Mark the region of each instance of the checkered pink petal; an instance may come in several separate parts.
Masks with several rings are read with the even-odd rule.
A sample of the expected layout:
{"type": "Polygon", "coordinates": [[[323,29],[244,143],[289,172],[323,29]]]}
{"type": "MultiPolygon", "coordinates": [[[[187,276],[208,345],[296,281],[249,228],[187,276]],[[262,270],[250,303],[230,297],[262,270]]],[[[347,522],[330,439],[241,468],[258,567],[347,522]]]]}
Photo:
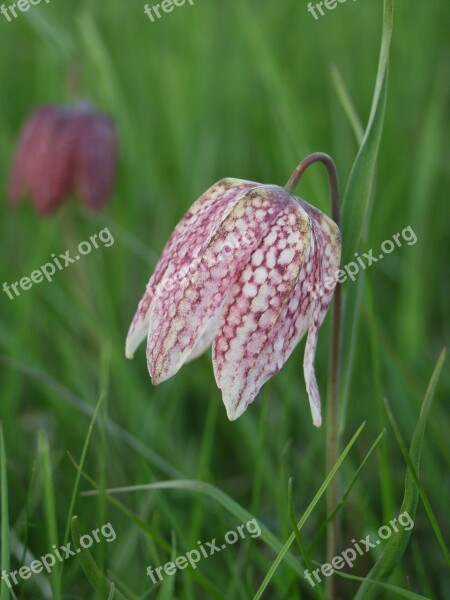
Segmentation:
{"type": "Polygon", "coordinates": [[[145,293],[140,302],[128,332],[126,343],[126,356],[131,359],[136,349],[147,336],[151,313],[152,302],[165,288],[169,288],[173,279],[179,277],[181,268],[194,260],[196,252],[200,252],[201,248],[206,245],[217,228],[227,213],[243,194],[257,185],[257,183],[231,178],[227,178],[218,182],[211,187],[195,202],[175,228],[164,249],[162,255],[148,284],[145,293]]]}
{"type": "Polygon", "coordinates": [[[164,288],[154,305],[149,326],[147,352],[148,367],[154,384],[160,383],[177,372],[192,351],[221,306],[226,293],[238,278],[261,237],[269,230],[279,214],[290,201],[290,197],[283,188],[272,186],[261,186],[253,189],[242,196],[219,226],[209,242],[189,265],[189,271],[184,278],[174,278],[170,289],[164,288]]]}
{"type": "Polygon", "coordinates": [[[311,228],[309,216],[292,197],[254,252],[227,296],[219,327],[213,343],[213,359],[216,381],[222,391],[224,403],[230,420],[237,419],[254,399],[264,382],[281,369],[285,361],[280,352],[283,346],[283,323],[288,313],[292,295],[301,278],[306,277],[305,260],[309,255],[311,228]]]}
{"type": "Polygon", "coordinates": [[[340,265],[341,249],[341,243],[340,232],[336,224],[319,210],[300,200],[301,204],[309,214],[313,225],[314,237],[316,241],[316,264],[315,287],[311,292],[314,302],[304,356],[304,373],[314,424],[319,427],[321,423],[320,406],[320,397],[314,369],[314,361],[319,329],[325,317],[333,295],[336,284],[336,275],[340,265]]]}

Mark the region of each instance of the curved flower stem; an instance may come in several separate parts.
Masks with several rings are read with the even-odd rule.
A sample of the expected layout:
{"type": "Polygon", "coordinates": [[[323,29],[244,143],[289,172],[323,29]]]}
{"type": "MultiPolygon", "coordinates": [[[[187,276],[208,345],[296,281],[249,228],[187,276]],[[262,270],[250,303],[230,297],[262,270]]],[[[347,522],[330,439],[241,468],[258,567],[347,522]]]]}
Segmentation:
{"type": "MultiPolygon", "coordinates": [[[[339,450],[338,419],[339,397],[340,348],[341,340],[341,307],[342,301],[341,284],[337,282],[334,295],[332,325],[332,336],[330,352],[327,398],[327,473],[331,470],[338,460],[339,450]]],[[[336,167],[331,157],[324,153],[317,152],[310,155],[301,162],[292,175],[284,188],[292,195],[303,174],[308,167],[317,162],[322,162],[327,169],[329,182],[332,218],[340,229],[340,201],[339,180],[336,167]]],[[[338,521],[335,517],[329,524],[327,531],[327,562],[331,562],[331,560],[337,553],[338,521]]],[[[335,476],[327,489],[327,514],[331,514],[338,502],[338,482],[335,476]]],[[[335,576],[327,577],[327,599],[332,600],[336,598],[335,576]]]]}
{"type": "Polygon", "coordinates": [[[331,217],[340,229],[340,201],[339,180],[336,167],[331,157],[325,153],[317,152],[305,158],[297,167],[285,186],[285,188],[288,193],[293,194],[303,174],[309,166],[317,162],[322,162],[327,169],[329,179],[331,208],[331,217]]]}

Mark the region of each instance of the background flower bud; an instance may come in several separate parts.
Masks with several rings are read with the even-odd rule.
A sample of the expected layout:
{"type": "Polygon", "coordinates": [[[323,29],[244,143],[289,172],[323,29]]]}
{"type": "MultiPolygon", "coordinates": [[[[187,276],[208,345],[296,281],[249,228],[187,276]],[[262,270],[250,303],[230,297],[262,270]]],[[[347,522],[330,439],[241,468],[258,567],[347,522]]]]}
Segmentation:
{"type": "Polygon", "coordinates": [[[26,192],[30,195],[39,213],[46,214],[56,209],[72,191],[76,190],[90,209],[100,209],[108,197],[114,180],[117,158],[117,146],[115,126],[110,118],[101,112],[95,111],[85,104],[78,104],[71,107],[48,105],[38,108],[26,121],[20,134],[10,176],[8,197],[11,204],[17,204],[26,192]]]}

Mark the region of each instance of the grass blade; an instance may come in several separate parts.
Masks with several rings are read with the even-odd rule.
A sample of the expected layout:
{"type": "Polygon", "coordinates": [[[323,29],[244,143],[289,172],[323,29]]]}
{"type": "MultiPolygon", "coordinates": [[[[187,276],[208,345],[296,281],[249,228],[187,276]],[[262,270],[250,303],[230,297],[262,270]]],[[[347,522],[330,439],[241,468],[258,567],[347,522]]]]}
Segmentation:
{"type": "MultiPolygon", "coordinates": [[[[356,441],[365,426],[364,422],[356,432],[340,456],[337,462],[324,481],[300,520],[297,524],[297,530],[301,529],[316,505],[326,490],[330,482],[333,478],[353,445],[356,441]]],[[[293,532],[287,540],[269,570],[261,585],[254,596],[253,600],[259,600],[267,587],[273,575],[288,551],[295,538],[295,534],[293,532]]]]}
{"type": "Polygon", "coordinates": [[[347,88],[340,72],[336,65],[332,65],[331,70],[331,78],[341,105],[347,117],[359,146],[362,142],[364,137],[364,130],[347,88]]]}
{"type": "Polygon", "coordinates": [[[394,0],[384,0],[384,11],[381,46],[378,69],[370,116],[361,146],[352,168],[343,199],[343,217],[342,215],[344,249],[343,264],[347,263],[356,251],[361,238],[368,214],[382,132],[384,123],[387,89],[389,54],[393,28],[393,18],[394,0]]]}
{"type": "Polygon", "coordinates": [[[77,472],[70,502],[64,540],[64,545],[69,538],[73,514],[81,476],[81,471],[84,465],[85,460],[90,440],[99,409],[103,400],[103,396],[100,397],[91,420],[85,440],[83,447],[79,464],[80,468],[77,472]]]}
{"type": "Polygon", "coordinates": [[[386,399],[386,406],[390,421],[396,438],[403,455],[408,466],[409,472],[414,480],[433,529],[440,545],[447,563],[450,565],[450,553],[445,543],[444,539],[427,494],[419,479],[418,473],[409,454],[397,423],[390,407],[386,399]]]}
{"type": "MultiPolygon", "coordinates": [[[[288,485],[288,504],[290,519],[295,537],[299,548],[300,554],[307,569],[311,572],[312,570],[312,564],[309,558],[308,552],[306,551],[297,526],[297,520],[295,516],[294,502],[293,501],[292,478],[290,478],[288,485]]],[[[322,589],[318,586],[314,586],[313,591],[319,600],[326,600],[323,594],[322,589]]]]}
{"type": "MultiPolygon", "coordinates": [[[[201,481],[191,480],[173,480],[119,488],[111,488],[104,491],[108,494],[115,494],[142,491],[170,489],[186,490],[193,492],[205,494],[220,504],[243,523],[253,519],[253,515],[221,490],[210,484],[201,481]]],[[[260,522],[259,524],[261,531],[261,539],[276,552],[280,552],[282,548],[282,543],[265,525],[260,522]]],[[[293,555],[287,555],[286,560],[295,571],[300,574],[302,573],[298,562],[293,555]]],[[[96,490],[85,492],[81,495],[88,496],[96,495],[98,492],[96,490]]]]}
{"type": "MultiPolygon", "coordinates": [[[[171,547],[163,538],[155,533],[144,521],[137,517],[124,505],[118,501],[107,492],[109,491],[101,489],[101,493],[106,493],[106,498],[120,511],[128,518],[147,533],[161,548],[170,553],[171,547]]],[[[75,467],[81,474],[96,490],[92,492],[82,492],[81,496],[96,495],[100,493],[100,489],[96,482],[84,472],[83,472],[78,464],[70,453],[68,453],[69,458],[75,467]]]]}
{"type": "MultiPolygon", "coordinates": [[[[391,537],[380,557],[373,567],[355,595],[354,600],[372,600],[377,595],[373,585],[373,581],[380,582],[386,581],[391,575],[401,558],[410,538],[411,531],[404,530],[391,537]]],[[[421,452],[425,430],[436,386],[445,358],[445,350],[443,350],[438,360],[425,395],[418,421],[412,439],[409,456],[416,471],[419,471],[421,452]]],[[[418,501],[419,492],[411,471],[407,469],[405,481],[405,491],[400,513],[407,512],[414,520],[418,501]]]]}
{"type": "Polygon", "coordinates": [[[337,513],[344,505],[346,500],[358,479],[360,475],[376,449],[385,435],[386,431],[384,429],[376,439],[367,453],[365,457],[355,472],[347,488],[334,509],[326,518],[326,519],[322,524],[315,535],[308,549],[309,554],[315,546],[318,540],[326,528],[328,523],[332,520],[337,513]]]}
{"type": "MultiPolygon", "coordinates": [[[[71,523],[72,538],[77,554],[77,556],[83,571],[96,593],[98,598],[105,599],[111,597],[111,584],[100,570],[97,565],[92,555],[89,550],[80,546],[79,541],[81,536],[80,535],[77,516],[73,516],[71,523]]],[[[116,589],[116,597],[125,600],[124,596],[116,589]]]]}
{"type": "Polygon", "coordinates": [[[393,592],[399,596],[405,598],[409,600],[432,600],[425,596],[404,589],[394,585],[373,580],[348,574],[341,571],[335,571],[336,575],[343,578],[356,581],[360,581],[364,582],[367,581],[377,586],[393,592]]]}
{"type": "MultiPolygon", "coordinates": [[[[43,484],[44,506],[45,520],[47,532],[47,539],[50,546],[58,545],[58,537],[57,520],[55,500],[55,490],[54,488],[48,440],[45,432],[41,431],[38,440],[39,453],[42,471],[43,484]]],[[[61,600],[61,587],[60,564],[55,562],[50,575],[54,597],[55,600],[61,600]]]]}

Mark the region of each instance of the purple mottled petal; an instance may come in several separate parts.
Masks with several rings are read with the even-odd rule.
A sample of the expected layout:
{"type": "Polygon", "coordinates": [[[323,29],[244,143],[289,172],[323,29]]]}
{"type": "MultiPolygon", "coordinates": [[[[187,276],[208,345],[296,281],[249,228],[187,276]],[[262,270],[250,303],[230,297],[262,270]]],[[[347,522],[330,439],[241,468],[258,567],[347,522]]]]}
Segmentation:
{"type": "Polygon", "coordinates": [[[117,159],[117,147],[115,127],[111,119],[105,115],[84,110],[74,111],[73,124],[78,131],[76,148],[75,173],[76,186],[80,195],[91,209],[96,210],[100,209],[108,198],[113,183],[117,159]]]}
{"type": "MultiPolygon", "coordinates": [[[[254,252],[227,296],[219,327],[213,343],[213,359],[216,382],[221,389],[229,420],[237,419],[254,399],[262,385],[273,375],[281,369],[288,355],[283,351],[287,319],[296,311],[297,305],[291,301],[296,288],[303,289],[306,294],[307,265],[311,255],[311,223],[308,215],[294,199],[291,199],[254,252]]],[[[306,319],[310,310],[307,305],[306,319]]]]}
{"type": "Polygon", "coordinates": [[[9,196],[11,202],[16,203],[25,192],[29,191],[38,211],[44,214],[52,211],[59,205],[73,185],[73,172],[71,161],[73,154],[73,137],[65,135],[70,125],[70,113],[68,109],[51,105],[42,107],[34,113],[25,124],[19,140],[10,182],[9,196]]]}
{"type": "MultiPolygon", "coordinates": [[[[64,108],[58,108],[50,120],[37,143],[35,159],[29,170],[29,180],[30,192],[36,207],[42,213],[50,213],[59,206],[73,186],[74,181],[73,174],[73,151],[75,139],[71,134],[70,111],[64,108]]],[[[33,160],[30,147],[27,151],[33,160]]]]}
{"type": "Polygon", "coordinates": [[[37,151],[41,143],[43,138],[46,139],[49,122],[57,108],[52,106],[44,106],[37,110],[27,119],[22,127],[14,155],[9,183],[8,198],[10,203],[15,204],[19,201],[29,188],[29,183],[31,170],[41,154],[37,151]]]}
{"type": "Polygon", "coordinates": [[[261,186],[251,190],[238,201],[217,229],[209,242],[197,256],[194,261],[189,261],[189,270],[182,279],[176,278],[172,281],[170,290],[164,288],[155,302],[149,328],[147,352],[148,368],[155,385],[176,373],[193,349],[222,304],[227,292],[234,283],[247,263],[259,241],[273,224],[280,213],[291,200],[289,195],[281,188],[274,186],[261,186]]]}
{"type": "Polygon", "coordinates": [[[126,343],[126,357],[132,358],[135,350],[147,335],[151,313],[151,309],[154,298],[160,294],[164,288],[170,286],[171,278],[176,278],[180,273],[183,266],[188,266],[194,260],[195,254],[200,252],[209,242],[213,234],[223,219],[242,195],[259,184],[239,179],[227,178],[218,182],[211,187],[196,201],[178,224],[168,241],[138,307],[129,330],[126,343]],[[165,285],[161,285],[164,279],[165,285]]]}

